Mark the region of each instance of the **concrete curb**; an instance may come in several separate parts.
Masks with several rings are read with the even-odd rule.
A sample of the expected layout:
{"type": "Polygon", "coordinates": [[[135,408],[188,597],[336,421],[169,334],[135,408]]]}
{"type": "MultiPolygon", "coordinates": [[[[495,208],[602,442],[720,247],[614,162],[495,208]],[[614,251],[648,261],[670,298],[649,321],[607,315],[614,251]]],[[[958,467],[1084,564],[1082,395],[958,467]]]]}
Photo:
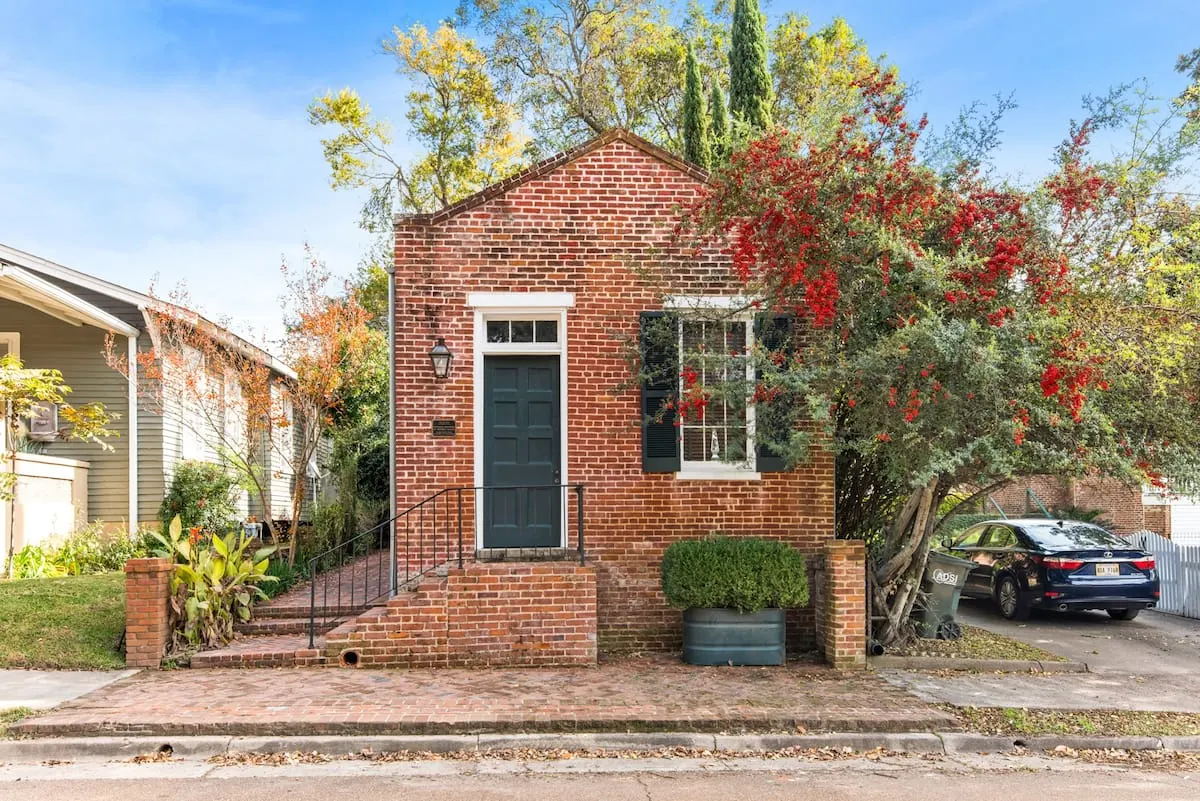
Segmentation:
{"type": "Polygon", "coordinates": [[[880,749],[907,753],[958,755],[1007,752],[1021,745],[1034,752],[1051,751],[1060,746],[1077,750],[1102,749],[1200,751],[1200,737],[1175,737],[995,736],[961,732],[851,733],[804,735],[731,735],[679,732],[654,733],[540,734],[508,734],[401,736],[230,737],[226,736],[44,738],[31,740],[0,740],[0,764],[126,760],[170,748],[173,757],[200,760],[231,753],[320,753],[335,757],[364,752],[421,751],[442,754],[461,751],[538,750],[647,750],[687,748],[705,751],[748,752],[828,748],[864,752],[880,749]]]}
{"type": "Polygon", "coordinates": [[[1015,672],[1057,674],[1089,672],[1086,663],[1069,661],[1014,660],[1000,659],[977,659],[942,657],[915,657],[882,655],[868,658],[868,666],[878,670],[886,669],[915,671],[938,670],[956,670],[986,672],[1015,672]]]}

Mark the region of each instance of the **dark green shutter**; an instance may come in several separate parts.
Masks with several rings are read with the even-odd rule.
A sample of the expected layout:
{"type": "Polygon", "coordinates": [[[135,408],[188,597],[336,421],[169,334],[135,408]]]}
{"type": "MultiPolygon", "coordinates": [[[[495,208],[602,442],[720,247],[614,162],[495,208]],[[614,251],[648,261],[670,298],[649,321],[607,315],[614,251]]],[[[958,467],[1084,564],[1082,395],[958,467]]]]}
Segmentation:
{"type": "Polygon", "coordinates": [[[644,472],[677,472],[680,468],[679,430],[675,424],[677,415],[673,409],[663,409],[663,404],[675,395],[677,388],[677,346],[675,337],[670,335],[664,320],[674,320],[664,312],[643,312],[640,316],[640,349],[643,377],[641,385],[642,439],[642,462],[644,472]]]}
{"type": "MultiPolygon", "coordinates": [[[[772,404],[760,405],[756,411],[756,428],[760,432],[756,446],[756,469],[760,472],[782,472],[787,469],[786,460],[768,447],[766,441],[782,442],[788,438],[788,430],[792,424],[790,411],[787,407],[788,401],[780,397],[772,404]]],[[[764,352],[771,353],[782,351],[789,359],[793,354],[793,334],[792,317],[788,315],[758,314],[755,319],[755,341],[764,352]]],[[[761,373],[757,373],[755,378],[761,380],[761,373]]]]}

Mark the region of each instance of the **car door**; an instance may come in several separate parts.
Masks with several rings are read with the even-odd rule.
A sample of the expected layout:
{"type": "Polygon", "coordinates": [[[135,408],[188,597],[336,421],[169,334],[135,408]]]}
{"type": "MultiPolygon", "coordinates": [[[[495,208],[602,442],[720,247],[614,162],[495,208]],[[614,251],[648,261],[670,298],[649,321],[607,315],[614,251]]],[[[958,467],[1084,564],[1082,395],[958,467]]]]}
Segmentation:
{"type": "Polygon", "coordinates": [[[1019,544],[1017,534],[1010,527],[1003,525],[994,525],[989,528],[983,546],[987,555],[987,566],[981,566],[981,579],[986,570],[986,588],[989,595],[994,591],[996,579],[999,574],[1012,570],[1014,561],[1018,552],[1019,544]]]}
{"type": "Polygon", "coordinates": [[[948,548],[950,554],[959,558],[975,562],[978,566],[972,569],[967,578],[962,593],[974,597],[988,597],[990,593],[990,585],[985,585],[981,582],[986,580],[986,576],[980,574],[986,556],[981,547],[985,535],[991,527],[987,524],[980,524],[968,529],[955,540],[951,544],[948,548]]]}

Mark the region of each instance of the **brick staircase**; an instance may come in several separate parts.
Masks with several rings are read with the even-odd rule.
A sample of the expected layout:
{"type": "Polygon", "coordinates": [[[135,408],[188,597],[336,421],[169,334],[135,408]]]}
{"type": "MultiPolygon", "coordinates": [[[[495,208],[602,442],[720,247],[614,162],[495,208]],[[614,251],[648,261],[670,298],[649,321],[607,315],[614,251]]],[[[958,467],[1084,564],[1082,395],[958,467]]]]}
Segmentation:
{"type": "Polygon", "coordinates": [[[307,632],[309,589],[302,588],[304,604],[286,596],[256,610],[256,619],[242,626],[244,634],[223,648],[194,655],[192,668],[314,666],[432,667],[595,664],[596,657],[596,606],[594,570],[570,562],[510,563],[470,563],[464,569],[444,567],[401,586],[396,596],[370,606],[318,607],[319,633],[310,649],[307,632]]]}
{"type": "Polygon", "coordinates": [[[251,621],[235,624],[236,638],[223,648],[197,653],[191,658],[191,667],[197,669],[220,667],[271,667],[317,665],[324,663],[325,635],[369,609],[372,605],[362,599],[386,595],[387,573],[377,569],[375,556],[369,555],[318,578],[317,605],[314,611],[316,636],[313,649],[309,647],[308,630],[312,592],[310,584],[305,582],[272,600],[255,606],[251,621]],[[329,597],[322,592],[326,586],[334,587],[340,578],[342,586],[356,588],[348,595],[359,598],[357,603],[343,602],[320,603],[329,597]]]}

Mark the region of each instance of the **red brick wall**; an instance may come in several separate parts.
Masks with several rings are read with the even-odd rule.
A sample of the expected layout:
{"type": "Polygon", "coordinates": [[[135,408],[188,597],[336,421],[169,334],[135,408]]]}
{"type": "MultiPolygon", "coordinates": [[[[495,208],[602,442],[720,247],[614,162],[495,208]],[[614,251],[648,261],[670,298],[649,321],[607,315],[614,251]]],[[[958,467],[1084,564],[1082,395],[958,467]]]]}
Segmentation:
{"type": "Polygon", "coordinates": [[[596,618],[596,575],[592,569],[569,563],[525,563],[473,564],[462,570],[452,569],[447,577],[426,579],[414,592],[405,592],[390,600],[382,614],[378,610],[359,618],[352,630],[336,630],[327,637],[327,655],[344,660],[347,651],[356,653],[358,666],[427,667],[533,666],[594,664],[597,657],[596,618]]]}
{"type": "MultiPolygon", "coordinates": [[[[1069,482],[1056,476],[1043,475],[1026,477],[1011,482],[990,494],[1009,517],[1028,516],[1042,516],[1041,511],[1025,491],[1031,488],[1040,501],[1049,508],[1068,506],[1072,504],[1069,482]]],[[[994,512],[995,507],[985,500],[984,512],[994,512]]]]}
{"type": "MultiPolygon", "coordinates": [[[[828,452],[818,452],[806,466],[787,474],[763,474],[761,481],[677,480],[673,474],[645,474],[641,470],[639,398],[621,342],[636,335],[639,312],[661,308],[663,291],[688,295],[729,295],[738,293],[725,256],[714,250],[697,255],[674,247],[669,239],[681,206],[696,198],[700,180],[619,138],[457,214],[396,223],[397,500],[401,509],[445,487],[473,484],[473,311],[466,306],[467,292],[574,292],[566,330],[569,417],[567,470],[570,482],[586,482],[586,539],[590,561],[597,571],[600,644],[605,650],[672,649],[679,646],[679,613],[668,608],[660,591],[660,556],[671,541],[718,531],[779,537],[812,554],[819,553],[833,530],[833,462],[828,452]],[[436,336],[443,336],[456,357],[449,381],[434,380],[427,356],[436,336]],[[429,431],[434,417],[457,420],[456,439],[434,439],[429,431]]],[[[813,644],[811,612],[798,615],[793,647],[813,644]]]]}
{"type": "MultiPolygon", "coordinates": [[[[1115,479],[1069,479],[1043,475],[1020,478],[991,494],[1009,516],[1042,516],[1042,510],[1027,496],[1026,489],[1032,489],[1043,505],[1053,512],[1057,508],[1072,506],[1084,509],[1099,509],[1112,523],[1117,533],[1128,534],[1151,526],[1147,520],[1147,508],[1143,506],[1141,488],[1130,487],[1115,479]]],[[[985,502],[984,511],[992,511],[994,507],[985,502]]]]}
{"type": "Polygon", "coordinates": [[[1171,507],[1167,504],[1146,504],[1144,508],[1145,528],[1169,539],[1171,535],[1171,507]]]}
{"type": "Polygon", "coordinates": [[[857,540],[833,540],[826,543],[824,598],[822,634],[825,659],[837,669],[853,669],[866,667],[866,620],[867,610],[865,565],[866,561],[865,543],[857,540]]]}
{"type": "Polygon", "coordinates": [[[173,563],[169,558],[141,558],[129,560],[125,565],[126,577],[126,665],[132,667],[158,667],[164,654],[169,637],[168,618],[169,584],[173,563]]]}
{"type": "Polygon", "coordinates": [[[1105,516],[1112,521],[1115,532],[1126,535],[1146,528],[1146,518],[1141,489],[1137,487],[1130,487],[1114,479],[1094,479],[1072,481],[1073,504],[1078,507],[1088,509],[1099,509],[1105,512],[1105,516]]]}

